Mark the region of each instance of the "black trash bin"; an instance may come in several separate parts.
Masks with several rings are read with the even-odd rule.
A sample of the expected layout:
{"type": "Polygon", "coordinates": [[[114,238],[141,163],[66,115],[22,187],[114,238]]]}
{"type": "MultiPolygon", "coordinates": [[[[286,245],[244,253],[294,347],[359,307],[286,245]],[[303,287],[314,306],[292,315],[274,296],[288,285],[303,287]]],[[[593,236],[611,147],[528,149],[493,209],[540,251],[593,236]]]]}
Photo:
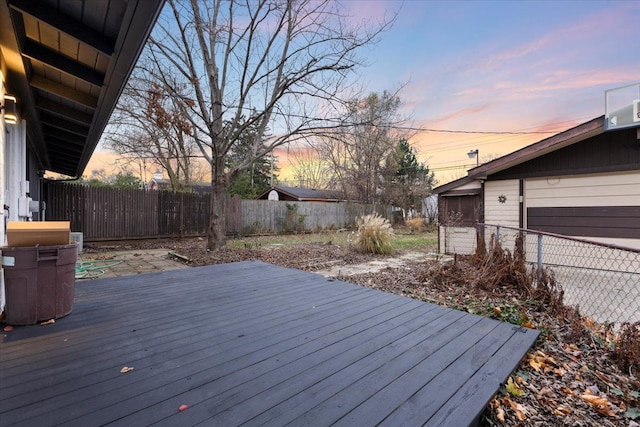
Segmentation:
{"type": "Polygon", "coordinates": [[[46,320],[59,318],[68,315],[72,310],[74,297],[75,275],[77,256],[77,248],[75,243],[66,245],[23,247],[3,247],[2,250],[6,297],[5,305],[6,323],[13,325],[29,325],[46,320]]]}

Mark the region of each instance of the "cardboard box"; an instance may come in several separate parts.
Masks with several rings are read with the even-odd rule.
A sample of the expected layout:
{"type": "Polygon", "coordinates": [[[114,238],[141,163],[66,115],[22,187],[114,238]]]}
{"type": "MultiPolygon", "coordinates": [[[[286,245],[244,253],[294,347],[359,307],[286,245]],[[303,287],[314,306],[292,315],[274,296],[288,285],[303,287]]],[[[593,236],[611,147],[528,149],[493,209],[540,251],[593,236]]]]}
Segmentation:
{"type": "Polygon", "coordinates": [[[44,246],[67,245],[70,243],[70,221],[50,221],[28,222],[12,221],[7,223],[7,246],[12,247],[44,246]]]}

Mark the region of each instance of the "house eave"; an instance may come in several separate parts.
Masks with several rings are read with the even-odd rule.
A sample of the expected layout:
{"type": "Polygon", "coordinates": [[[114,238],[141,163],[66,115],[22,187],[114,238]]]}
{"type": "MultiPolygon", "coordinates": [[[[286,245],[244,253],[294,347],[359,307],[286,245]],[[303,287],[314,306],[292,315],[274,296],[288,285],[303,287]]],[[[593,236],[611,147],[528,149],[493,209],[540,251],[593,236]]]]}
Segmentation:
{"type": "Polygon", "coordinates": [[[600,134],[604,132],[604,115],[596,118],[560,133],[535,143],[472,169],[468,173],[468,178],[479,180],[486,180],[489,176],[520,164],[566,147],[576,143],[600,134]]]}
{"type": "Polygon", "coordinates": [[[64,2],[20,0],[0,0],[0,46],[6,65],[7,88],[18,98],[20,117],[26,121],[27,139],[38,162],[38,168],[70,176],[81,176],[99,141],[103,131],[151,30],[161,11],[164,0],[130,0],[105,4],[95,9],[80,2],[64,2]],[[48,37],[33,31],[36,25],[49,28],[48,37]],[[109,24],[114,29],[108,37],[106,28],[109,24]],[[57,44],[52,42],[51,32],[55,34],[57,44]],[[114,44],[106,47],[105,40],[114,44]],[[93,64],[88,58],[96,58],[93,64]]]}

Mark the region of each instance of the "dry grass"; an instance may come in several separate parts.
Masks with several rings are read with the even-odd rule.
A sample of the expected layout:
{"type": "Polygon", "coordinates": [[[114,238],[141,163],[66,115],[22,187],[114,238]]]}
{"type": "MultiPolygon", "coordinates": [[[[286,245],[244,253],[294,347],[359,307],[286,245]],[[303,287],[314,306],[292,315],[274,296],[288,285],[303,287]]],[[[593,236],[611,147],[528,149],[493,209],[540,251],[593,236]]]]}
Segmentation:
{"type": "Polygon", "coordinates": [[[355,243],[358,250],[364,253],[379,254],[383,255],[393,253],[393,241],[394,235],[393,230],[388,220],[376,214],[371,215],[366,215],[358,219],[357,224],[357,230],[355,243]]]}
{"type": "Polygon", "coordinates": [[[420,233],[424,231],[425,231],[425,219],[423,218],[411,218],[406,220],[405,224],[408,229],[413,233],[420,233]]]}

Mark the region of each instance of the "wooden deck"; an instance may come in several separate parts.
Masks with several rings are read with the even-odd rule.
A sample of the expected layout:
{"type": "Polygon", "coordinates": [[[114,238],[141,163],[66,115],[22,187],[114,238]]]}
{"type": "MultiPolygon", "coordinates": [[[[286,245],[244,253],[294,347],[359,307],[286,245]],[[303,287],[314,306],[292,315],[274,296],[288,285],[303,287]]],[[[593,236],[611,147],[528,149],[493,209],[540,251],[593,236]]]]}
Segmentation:
{"type": "Polygon", "coordinates": [[[92,426],[96,425],[139,426],[154,424],[169,426],[295,425],[389,426],[410,425],[460,426],[472,423],[537,338],[538,332],[422,302],[329,279],[319,275],[257,262],[236,263],[77,283],[74,312],[49,326],[16,327],[12,332],[0,332],[0,426],[92,426]],[[125,366],[135,368],[126,374],[119,371],[125,366]],[[186,411],[177,411],[181,404],[190,405],[186,411]]]}

